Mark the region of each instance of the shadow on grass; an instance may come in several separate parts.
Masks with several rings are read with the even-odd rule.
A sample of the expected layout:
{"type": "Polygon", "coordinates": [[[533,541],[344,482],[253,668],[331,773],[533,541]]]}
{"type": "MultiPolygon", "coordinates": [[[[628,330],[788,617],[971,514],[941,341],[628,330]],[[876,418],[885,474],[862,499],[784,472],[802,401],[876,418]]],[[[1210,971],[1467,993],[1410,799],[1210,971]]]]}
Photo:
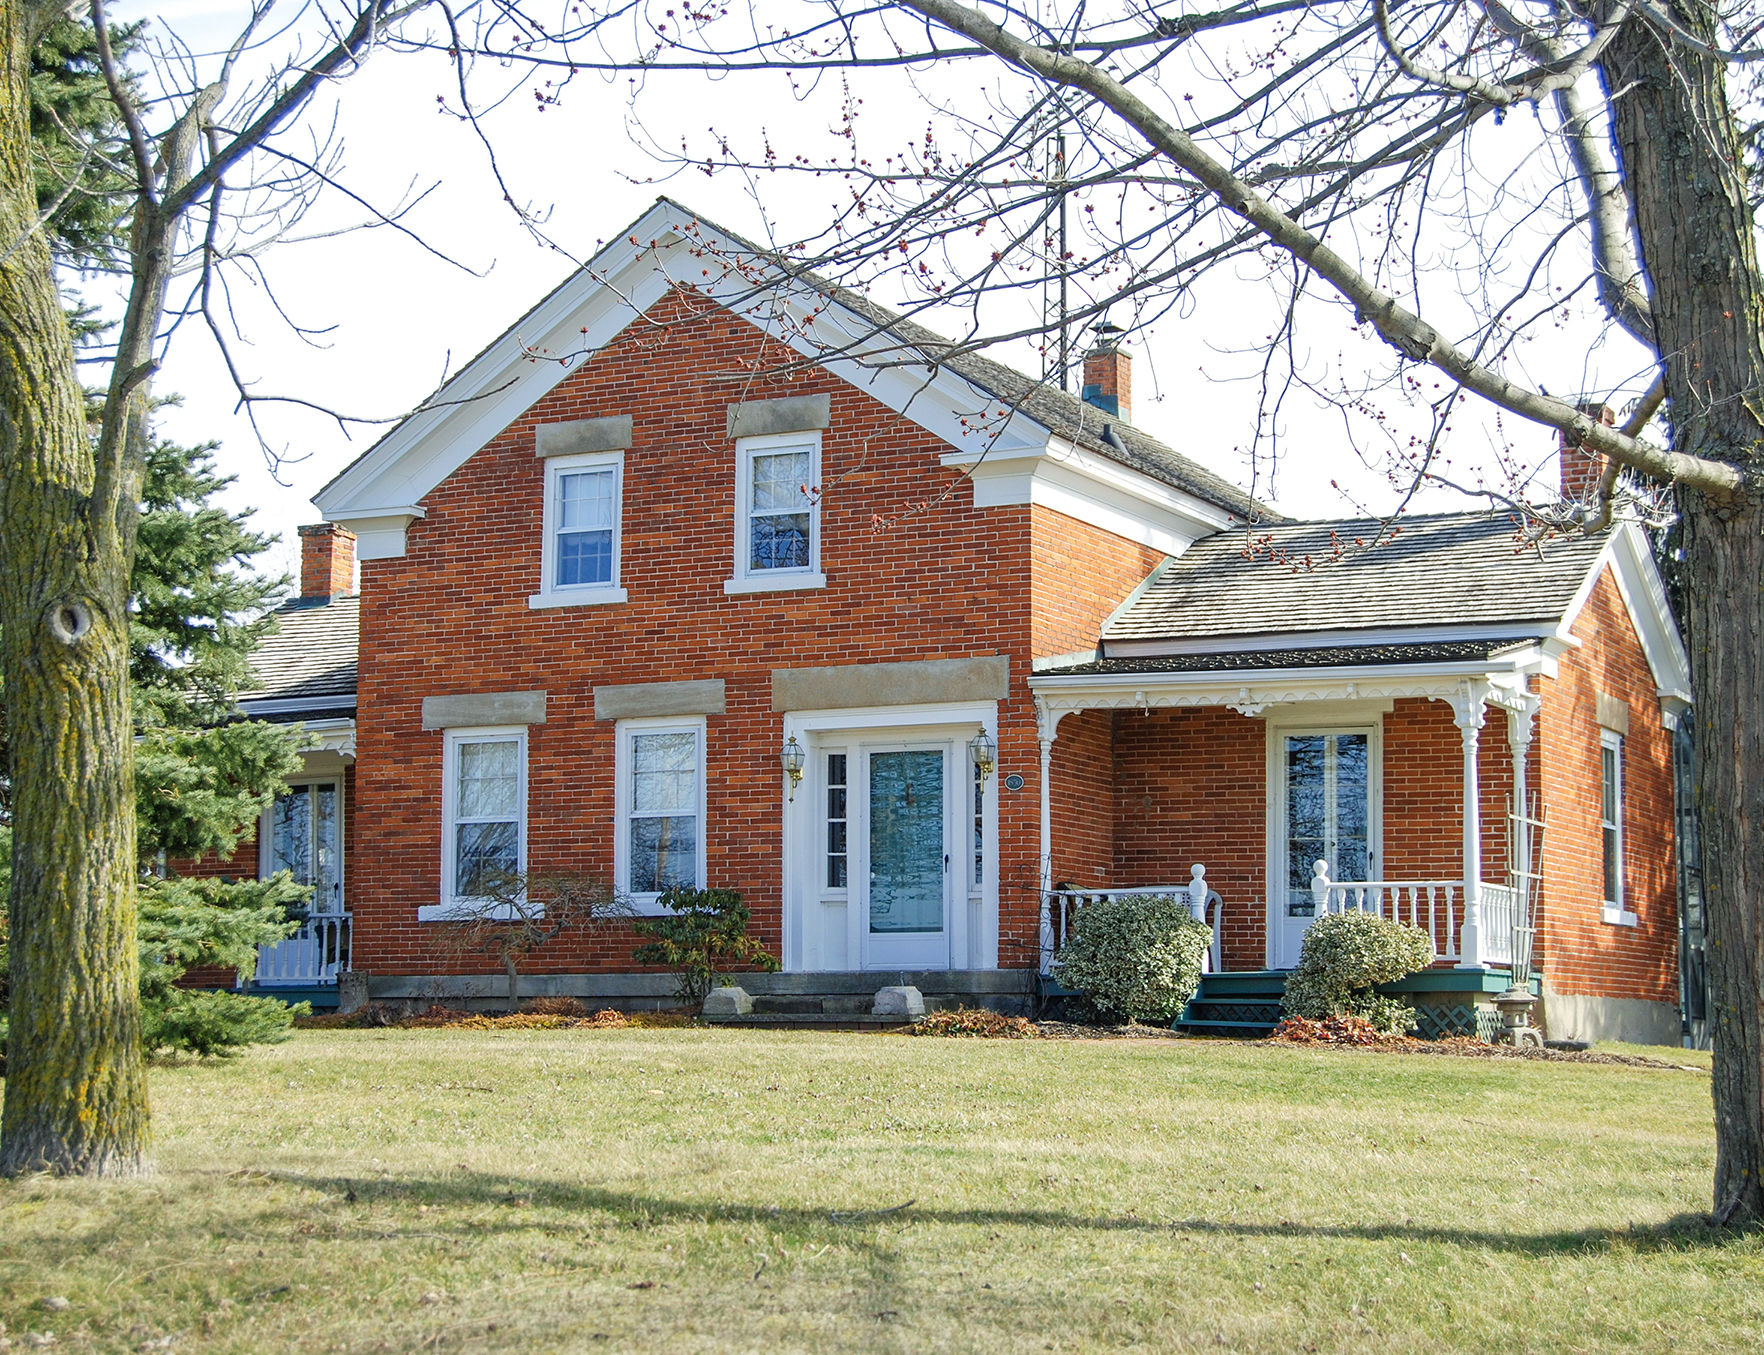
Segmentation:
{"type": "MultiPolygon", "coordinates": [[[[391,1180],[302,1174],[283,1170],[231,1173],[233,1177],[298,1185],[354,1203],[395,1203],[547,1209],[608,1215],[619,1225],[641,1227],[680,1222],[721,1222],[818,1229],[859,1236],[877,1225],[903,1222],[1140,1234],[1147,1236],[1200,1235],[1265,1240],[1273,1238],[1426,1243],[1499,1251],[1535,1259],[1622,1249],[1631,1254],[1718,1252],[1764,1235],[1764,1229],[1717,1228],[1702,1214],[1681,1214],[1655,1225],[1577,1229],[1533,1234],[1432,1226],[1407,1220],[1400,1224],[1322,1225],[1287,1221],[1257,1222],[1188,1218],[1161,1222],[1132,1215],[1085,1215],[1050,1209],[943,1209],[896,1201],[869,1207],[857,1202],[839,1210],[683,1200],[462,1170],[455,1174],[427,1178],[391,1180]]],[[[555,1218],[535,1217],[491,1224],[479,1218],[461,1236],[555,1227],[555,1218]]],[[[436,1236],[391,1232],[379,1236],[436,1236]]]]}

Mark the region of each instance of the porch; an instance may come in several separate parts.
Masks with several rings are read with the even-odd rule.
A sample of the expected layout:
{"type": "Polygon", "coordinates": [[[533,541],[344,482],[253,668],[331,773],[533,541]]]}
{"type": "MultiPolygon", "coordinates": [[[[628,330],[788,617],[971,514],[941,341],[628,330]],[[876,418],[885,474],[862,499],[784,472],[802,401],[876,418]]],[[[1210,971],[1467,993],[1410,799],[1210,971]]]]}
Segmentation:
{"type": "Polygon", "coordinates": [[[1400,647],[1399,662],[1366,663],[1367,650],[1212,656],[1209,667],[1106,660],[1032,677],[1040,722],[1042,778],[1040,972],[1054,982],[1057,956],[1083,908],[1103,898],[1146,893],[1177,896],[1214,930],[1206,983],[1184,1025],[1232,1034],[1272,1028],[1287,971],[1296,964],[1305,929],[1320,915],[1358,910],[1417,927],[1432,939],[1436,964],[1396,986],[1416,999],[1430,1033],[1474,1032],[1487,997],[1511,984],[1515,961],[1528,974],[1540,844],[1530,753],[1539,698],[1530,679],[1554,663],[1541,644],[1400,647]]]}

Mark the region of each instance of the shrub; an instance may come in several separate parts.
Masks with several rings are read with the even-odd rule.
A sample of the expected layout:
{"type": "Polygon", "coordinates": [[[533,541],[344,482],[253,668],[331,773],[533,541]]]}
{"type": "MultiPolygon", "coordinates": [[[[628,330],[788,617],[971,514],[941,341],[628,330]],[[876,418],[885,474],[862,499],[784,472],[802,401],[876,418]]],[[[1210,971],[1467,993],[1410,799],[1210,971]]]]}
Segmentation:
{"type": "Polygon", "coordinates": [[[1169,896],[1128,895],[1092,903],[1077,913],[1074,934],[1056,958],[1060,984],[1086,994],[1102,1009],[1118,1012],[1134,1020],[1165,1021],[1175,1018],[1192,996],[1201,978],[1203,957],[1212,940],[1210,929],[1193,918],[1186,901],[1169,896]]]}
{"type": "Polygon", "coordinates": [[[173,989],[151,1002],[142,1002],[143,1046],[150,1052],[164,1050],[189,1053],[202,1057],[235,1055],[246,1045],[275,1043],[287,1040],[294,1019],[312,1014],[308,1003],[290,1005],[273,998],[255,998],[233,992],[173,989]]]}
{"type": "Polygon", "coordinates": [[[697,889],[676,887],[661,895],[659,902],[673,915],[639,919],[631,925],[638,934],[657,938],[634,949],[634,962],[679,970],[680,978],[676,994],[683,1003],[701,1004],[710,989],[724,982],[723,968],[737,964],[773,973],[780,963],[755,939],[746,934],[751,915],[738,891],[726,889],[697,889]]]}
{"type": "Polygon", "coordinates": [[[1041,1033],[1034,1024],[1020,1016],[1010,1016],[984,1009],[958,1008],[931,1012],[912,1026],[909,1033],[918,1036],[1019,1039],[1038,1039],[1041,1033]]]}
{"type": "Polygon", "coordinates": [[[1430,936],[1421,929],[1352,910],[1318,918],[1305,933],[1298,967],[1288,976],[1282,1005],[1283,1013],[1319,1022],[1333,1016],[1362,1017],[1386,1035],[1403,1035],[1416,1026],[1413,1009],[1395,999],[1375,993],[1378,984],[1396,981],[1431,964],[1435,954],[1430,936]]]}

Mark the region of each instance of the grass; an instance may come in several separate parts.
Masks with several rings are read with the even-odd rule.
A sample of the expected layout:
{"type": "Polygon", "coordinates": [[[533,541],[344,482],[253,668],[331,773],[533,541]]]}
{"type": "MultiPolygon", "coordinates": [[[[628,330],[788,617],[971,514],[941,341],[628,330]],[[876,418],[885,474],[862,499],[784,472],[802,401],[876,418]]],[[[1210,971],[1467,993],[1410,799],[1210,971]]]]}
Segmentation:
{"type": "Polygon", "coordinates": [[[158,1176],[126,1185],[35,1178],[0,1184],[0,1317],[16,1350],[53,1332],[57,1351],[301,1352],[457,1351],[880,1352],[993,1351],[1754,1351],[1764,1344],[1764,1239],[1702,1228],[1713,1151],[1706,1075],[1616,1066],[1434,1058],[1195,1041],[993,1042],[755,1031],[311,1031],[233,1062],[162,1067],[154,1075],[158,1176]]]}

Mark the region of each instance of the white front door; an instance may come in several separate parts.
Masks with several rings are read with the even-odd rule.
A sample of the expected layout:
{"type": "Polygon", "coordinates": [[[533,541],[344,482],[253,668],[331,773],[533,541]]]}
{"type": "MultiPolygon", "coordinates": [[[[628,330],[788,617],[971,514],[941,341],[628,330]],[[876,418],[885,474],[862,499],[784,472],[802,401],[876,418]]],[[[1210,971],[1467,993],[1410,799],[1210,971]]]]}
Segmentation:
{"type": "Polygon", "coordinates": [[[954,747],[950,742],[861,746],[857,755],[848,834],[853,847],[849,891],[855,908],[861,966],[866,969],[927,970],[950,968],[955,794],[951,782],[954,747]]]}
{"type": "Polygon", "coordinates": [[[1282,817],[1271,903],[1271,948],[1274,968],[1289,969],[1297,965],[1304,935],[1316,913],[1311,881],[1316,860],[1328,862],[1330,880],[1355,881],[1374,879],[1377,853],[1377,738],[1372,728],[1319,731],[1280,731],[1276,753],[1276,794],[1282,817]]]}

